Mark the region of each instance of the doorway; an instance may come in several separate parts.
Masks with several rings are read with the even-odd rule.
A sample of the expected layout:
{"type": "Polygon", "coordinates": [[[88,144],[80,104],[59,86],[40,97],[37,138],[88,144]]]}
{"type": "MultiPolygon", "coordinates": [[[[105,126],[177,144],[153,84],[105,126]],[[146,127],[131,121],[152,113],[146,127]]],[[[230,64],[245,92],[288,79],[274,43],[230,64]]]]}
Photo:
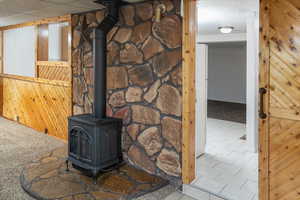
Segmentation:
{"type": "Polygon", "coordinates": [[[245,199],[254,200],[258,198],[258,154],[252,151],[247,140],[247,136],[246,119],[247,111],[246,107],[247,103],[246,87],[247,77],[247,46],[246,42],[217,42],[219,43],[197,44],[197,56],[196,97],[197,101],[196,106],[196,173],[197,177],[193,184],[193,186],[225,199],[245,199]]]}
{"type": "MultiPolygon", "coordinates": [[[[299,43],[294,42],[299,40],[299,17],[298,1],[292,1],[280,0],[276,1],[260,0],[260,43],[259,92],[260,96],[259,101],[259,190],[259,200],[268,200],[272,199],[281,200],[286,199],[295,200],[299,200],[300,172],[299,170],[300,162],[297,155],[299,155],[299,127],[299,101],[294,100],[299,97],[298,78],[300,73],[298,68],[300,61],[297,55],[299,47],[299,43]],[[289,72],[293,72],[295,76],[291,76],[289,72]]],[[[196,17],[196,1],[184,1],[184,11],[185,15],[183,29],[184,33],[183,40],[183,92],[183,167],[182,174],[184,186],[184,191],[195,179],[195,151],[194,146],[195,130],[193,129],[195,121],[195,110],[192,102],[195,102],[195,87],[193,73],[196,67],[195,60],[195,42],[196,35],[194,34],[196,17]]],[[[221,198],[210,197],[197,190],[195,190],[205,198],[197,198],[207,200],[221,198]]],[[[192,187],[191,191],[196,188],[192,187]]]]}
{"type": "Polygon", "coordinates": [[[198,157],[205,153],[206,137],[208,131],[207,128],[212,129],[206,125],[212,121],[225,121],[239,123],[244,125],[243,128],[244,129],[239,137],[242,140],[247,140],[246,122],[247,108],[246,88],[247,70],[247,41],[241,42],[222,42],[205,44],[201,43],[197,43],[196,50],[197,54],[196,83],[197,88],[196,89],[196,130],[197,134],[196,155],[198,157]]]}
{"type": "MultiPolygon", "coordinates": [[[[205,21],[198,21],[199,32],[197,36],[196,53],[196,117],[195,121],[196,133],[196,178],[191,185],[201,191],[225,199],[240,200],[238,199],[253,200],[258,199],[258,181],[257,126],[257,100],[256,89],[258,85],[258,14],[258,1],[248,10],[248,14],[243,14],[244,10],[250,5],[243,5],[239,3],[231,1],[220,2],[203,0],[198,2],[198,15],[202,14],[206,16],[197,19],[205,21]],[[221,27],[228,27],[232,28],[231,33],[221,33],[221,27]],[[238,15],[241,20],[234,20],[238,15]],[[215,14],[219,12],[219,16],[215,14]]],[[[193,197],[201,198],[198,195],[193,197]]]]}

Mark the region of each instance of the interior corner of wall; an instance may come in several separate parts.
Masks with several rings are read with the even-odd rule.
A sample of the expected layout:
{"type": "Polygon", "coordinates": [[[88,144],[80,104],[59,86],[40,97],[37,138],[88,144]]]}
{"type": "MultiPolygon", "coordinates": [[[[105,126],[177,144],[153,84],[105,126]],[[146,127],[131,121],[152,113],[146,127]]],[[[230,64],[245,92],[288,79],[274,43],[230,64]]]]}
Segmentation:
{"type": "Polygon", "coordinates": [[[184,0],[181,0],[181,9],[180,14],[183,18],[184,16],[184,0]]]}

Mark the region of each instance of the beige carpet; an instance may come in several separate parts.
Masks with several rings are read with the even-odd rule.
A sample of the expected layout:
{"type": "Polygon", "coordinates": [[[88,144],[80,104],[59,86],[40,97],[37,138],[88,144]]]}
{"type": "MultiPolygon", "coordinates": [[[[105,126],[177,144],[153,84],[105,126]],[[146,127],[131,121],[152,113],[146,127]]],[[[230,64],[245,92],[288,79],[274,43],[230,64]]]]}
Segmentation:
{"type": "Polygon", "coordinates": [[[32,200],[22,189],[20,185],[19,179],[20,173],[24,165],[35,159],[37,159],[40,155],[62,146],[65,144],[61,141],[43,134],[26,127],[2,118],[0,118],[0,200],[32,200]]]}

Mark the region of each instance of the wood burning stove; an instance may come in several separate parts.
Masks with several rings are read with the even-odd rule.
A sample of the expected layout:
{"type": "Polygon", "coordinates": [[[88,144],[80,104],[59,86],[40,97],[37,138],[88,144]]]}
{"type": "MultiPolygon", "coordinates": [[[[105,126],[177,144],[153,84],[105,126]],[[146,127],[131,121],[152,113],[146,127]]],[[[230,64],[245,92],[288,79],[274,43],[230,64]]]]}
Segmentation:
{"type": "Polygon", "coordinates": [[[108,8],[108,14],[99,26],[94,29],[93,46],[94,83],[94,104],[93,113],[73,116],[69,117],[68,131],[69,139],[68,157],[66,162],[68,171],[69,160],[75,168],[88,173],[96,179],[99,173],[106,171],[107,168],[117,165],[122,162],[121,140],[122,124],[122,119],[106,118],[106,48],[106,36],[108,33],[118,21],[118,17],[120,2],[120,0],[106,0],[102,1],[98,0],[97,3],[105,4],[108,8]]]}
{"type": "Polygon", "coordinates": [[[88,172],[94,177],[96,178],[100,172],[105,170],[105,169],[118,164],[122,162],[121,139],[122,124],[122,120],[118,119],[108,118],[100,119],[90,114],[81,115],[73,116],[69,118],[69,148],[68,161],[71,161],[74,167],[74,168],[88,172]]]}

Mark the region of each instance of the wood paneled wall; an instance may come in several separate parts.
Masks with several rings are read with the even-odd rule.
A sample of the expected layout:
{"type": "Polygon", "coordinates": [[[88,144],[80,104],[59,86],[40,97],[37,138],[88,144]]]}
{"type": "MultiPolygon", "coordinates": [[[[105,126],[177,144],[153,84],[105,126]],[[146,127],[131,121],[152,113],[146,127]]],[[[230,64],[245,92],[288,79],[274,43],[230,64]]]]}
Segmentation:
{"type": "Polygon", "coordinates": [[[3,31],[0,31],[0,73],[3,73],[3,31]]]}
{"type": "Polygon", "coordinates": [[[299,55],[300,45],[300,0],[269,0],[269,50],[270,54],[269,67],[269,147],[269,200],[299,200],[300,198],[300,106],[300,84],[299,80],[300,74],[300,59],[299,55]]]}
{"type": "Polygon", "coordinates": [[[0,79],[0,83],[3,83],[3,116],[6,118],[17,121],[38,131],[47,133],[48,134],[63,139],[67,139],[67,117],[72,114],[71,105],[71,87],[62,82],[45,82],[34,79],[23,80],[16,77],[6,77],[2,76],[0,79]]]}
{"type": "Polygon", "coordinates": [[[61,48],[62,55],[61,53],[62,59],[62,61],[68,61],[69,59],[69,53],[71,45],[71,44],[68,38],[69,38],[69,35],[71,31],[70,30],[70,26],[64,26],[66,27],[62,27],[61,37],[63,38],[61,47],[62,49],[61,48]]]}
{"type": "Polygon", "coordinates": [[[268,91],[264,98],[264,111],[267,115],[267,119],[260,119],[260,200],[300,200],[300,136],[299,132],[300,124],[300,84],[299,80],[300,74],[300,60],[299,56],[300,44],[300,0],[261,0],[261,43],[260,82],[260,87],[264,88],[268,91]]]}
{"type": "Polygon", "coordinates": [[[48,24],[42,24],[37,27],[37,48],[37,60],[42,61],[48,61],[49,48],[48,39],[48,24]]]}
{"type": "Polygon", "coordinates": [[[39,62],[41,61],[37,62],[37,77],[40,78],[51,80],[70,81],[71,81],[71,68],[70,68],[68,63],[66,62],[39,62]]]}
{"type": "Polygon", "coordinates": [[[2,74],[2,66],[0,61],[0,114],[4,117],[18,122],[34,129],[38,131],[43,132],[55,137],[66,140],[67,138],[67,118],[72,115],[72,93],[71,86],[72,82],[71,55],[71,15],[66,16],[50,18],[37,21],[3,27],[0,27],[0,58],[2,55],[2,32],[6,30],[19,28],[27,26],[37,26],[37,34],[36,59],[36,77],[34,78],[2,74]],[[47,34],[41,33],[48,30],[48,23],[58,23],[62,22],[69,22],[70,26],[66,26],[62,32],[62,37],[67,38],[62,45],[62,52],[63,62],[54,62],[48,61],[48,41],[47,34]]]}
{"type": "Polygon", "coordinates": [[[0,78],[0,116],[3,116],[3,80],[4,79],[0,78]]]}
{"type": "MultiPolygon", "coordinates": [[[[49,24],[42,24],[38,26],[37,27],[37,60],[40,61],[49,61],[49,24]]],[[[61,61],[63,61],[67,62],[69,59],[70,43],[69,38],[70,30],[70,26],[62,26],[61,29],[61,50],[61,61]]]]}

